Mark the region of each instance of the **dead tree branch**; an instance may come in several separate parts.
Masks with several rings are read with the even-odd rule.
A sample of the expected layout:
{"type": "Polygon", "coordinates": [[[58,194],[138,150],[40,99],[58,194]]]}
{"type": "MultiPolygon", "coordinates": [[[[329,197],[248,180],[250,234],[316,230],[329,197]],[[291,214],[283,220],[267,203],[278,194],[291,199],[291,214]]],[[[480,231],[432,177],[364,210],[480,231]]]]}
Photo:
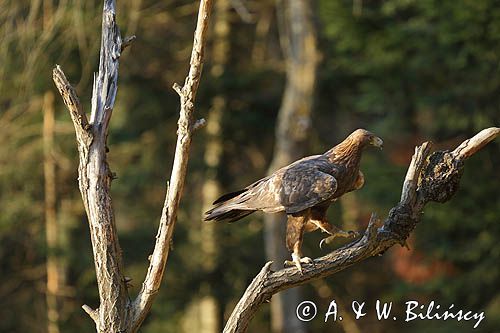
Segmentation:
{"type": "Polygon", "coordinates": [[[115,18],[115,0],[104,0],[99,71],[94,78],[90,121],[88,120],[76,93],[58,65],[53,71],[53,79],[69,111],[75,128],[79,157],[79,186],[88,218],[100,299],[100,306],[95,310],[85,304],[83,308],[95,322],[98,332],[136,332],[145,318],[159,289],[166,263],[186,174],[189,150],[194,130],[202,126],[204,121],[194,121],[194,102],[202,71],[204,48],[212,0],[201,0],[188,76],[183,87],[174,84],[174,89],[179,93],[181,101],[180,118],[178,124],[178,137],[170,183],[166,196],[155,246],[151,259],[150,265],[140,292],[134,302],[130,301],[123,272],[121,250],[119,245],[110,193],[110,188],[113,177],[107,162],[107,148],[106,144],[109,124],[117,92],[118,72],[120,53],[135,40],[135,35],[122,40],[115,18]]]}
{"type": "Polygon", "coordinates": [[[113,208],[110,193],[110,187],[113,177],[108,165],[106,143],[109,121],[112,113],[117,90],[118,70],[122,41],[115,19],[115,0],[105,0],[103,8],[102,31],[99,71],[94,79],[90,122],[88,121],[74,89],[69,83],[60,67],[56,66],[53,72],[53,79],[70,113],[75,129],[79,155],[79,186],[89,223],[100,301],[99,309],[93,310],[88,306],[84,306],[84,310],[88,313],[95,322],[98,332],[127,332],[129,317],[129,298],[123,275],[122,256],[115,225],[113,208]]]}
{"type": "Polygon", "coordinates": [[[365,233],[361,239],[314,260],[314,266],[307,266],[301,275],[296,268],[288,268],[273,272],[268,262],[251,283],[238,303],[225,326],[224,333],[245,332],[250,321],[262,303],[269,301],[274,294],[283,290],[307,283],[313,280],[334,274],[366,259],[384,253],[388,248],[398,243],[404,245],[409,235],[419,221],[426,203],[434,201],[443,203],[447,201],[455,194],[464,166],[464,161],[500,134],[500,128],[491,127],[482,131],[470,139],[465,141],[453,151],[438,151],[430,154],[431,143],[427,142],[416,148],[403,184],[401,199],[399,203],[389,211],[389,215],[382,225],[373,214],[365,233]]]}
{"type": "Polygon", "coordinates": [[[199,10],[190,62],[190,68],[183,87],[175,83],[173,89],[180,95],[181,109],[178,124],[176,150],[169,184],[161,217],[154,250],[150,260],[149,268],[140,292],[133,304],[134,312],[134,326],[139,327],[148,312],[159,289],[168,256],[178,209],[184,185],[191,142],[194,131],[203,124],[204,120],[194,120],[194,104],[197,90],[201,77],[204,55],[204,48],[213,0],[201,0],[199,10]]]}

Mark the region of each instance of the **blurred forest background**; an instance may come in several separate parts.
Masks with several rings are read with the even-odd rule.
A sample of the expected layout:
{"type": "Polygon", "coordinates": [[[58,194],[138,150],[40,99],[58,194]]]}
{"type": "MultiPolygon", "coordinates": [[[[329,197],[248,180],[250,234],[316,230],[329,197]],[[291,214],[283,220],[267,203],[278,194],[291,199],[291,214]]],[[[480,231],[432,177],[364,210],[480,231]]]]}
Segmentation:
{"type": "MultiPolygon", "coordinates": [[[[351,0],[285,1],[215,0],[207,57],[197,99],[197,116],[207,118],[208,126],[196,134],[191,153],[189,171],[164,283],[142,332],[219,332],[247,285],[265,263],[272,246],[284,250],[284,239],[272,236],[273,229],[259,212],[236,224],[202,224],[202,212],[218,194],[242,188],[290,158],[324,152],[358,127],[367,128],[384,139],[384,151],[366,151],[361,166],[367,180],[363,189],[345,196],[329,210],[330,220],[346,229],[363,230],[372,211],[383,217],[398,200],[404,175],[415,145],[429,139],[436,143],[435,149],[449,149],[485,127],[500,126],[500,2],[496,0],[351,0]],[[288,90],[295,79],[306,87],[294,93],[288,90]],[[297,42],[297,26],[308,35],[297,42]],[[286,108],[294,109],[296,117],[286,117],[286,108]]],[[[81,304],[98,305],[98,296],[87,222],[77,185],[77,154],[72,123],[51,80],[52,67],[59,63],[77,90],[83,104],[89,106],[93,73],[97,69],[102,5],[98,0],[3,0],[0,7],[0,332],[93,332],[93,323],[81,309],[81,304]]],[[[198,2],[181,0],[118,0],[118,20],[123,36],[137,34],[137,41],[121,57],[118,95],[109,135],[109,164],[117,176],[112,188],[117,225],[124,257],[126,275],[132,278],[131,295],[136,293],[144,276],[157,227],[174,150],[179,103],[171,84],[183,81],[188,68],[198,2]]],[[[395,308],[402,312],[405,300],[436,301],[443,306],[486,311],[486,319],[476,332],[497,332],[500,325],[500,141],[495,141],[468,161],[459,192],[446,205],[430,204],[410,241],[411,252],[401,247],[295,291],[295,300],[314,300],[323,314],[332,298],[348,306],[352,300],[363,300],[373,305],[376,299],[395,302],[395,308]]],[[[296,301],[281,301],[281,308],[270,313],[276,298],[255,317],[248,332],[275,332],[295,322],[286,332],[426,332],[472,332],[472,322],[440,321],[377,321],[373,312],[362,320],[324,323],[321,316],[305,325],[295,321],[296,301]]],[[[325,253],[317,247],[321,234],[306,234],[304,252],[314,258],[325,253]]]]}

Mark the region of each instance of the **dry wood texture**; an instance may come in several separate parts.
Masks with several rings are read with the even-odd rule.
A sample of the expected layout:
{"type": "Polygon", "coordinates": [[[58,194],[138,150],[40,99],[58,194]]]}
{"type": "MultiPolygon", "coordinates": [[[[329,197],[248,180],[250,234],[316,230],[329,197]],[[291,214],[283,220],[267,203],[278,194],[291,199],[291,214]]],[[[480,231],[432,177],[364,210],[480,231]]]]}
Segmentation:
{"type": "Polygon", "coordinates": [[[118,69],[121,52],[134,40],[133,36],[122,39],[116,22],[115,0],[104,0],[99,71],[94,78],[90,121],[88,120],[75,91],[66,78],[61,68],[57,65],[53,72],[53,79],[70,113],[75,129],[80,162],[79,167],[79,186],[89,223],[100,301],[99,307],[95,310],[85,304],[83,308],[95,322],[98,332],[136,332],[145,318],[160,287],[167,259],[176,219],[177,210],[181,196],[186,173],[189,150],[193,132],[202,122],[193,121],[194,102],[202,70],[204,46],[212,0],[201,0],[190,65],[189,73],[182,89],[177,85],[173,87],[180,95],[181,107],[178,125],[178,137],[170,183],[170,187],[167,191],[154,251],[151,257],[151,262],[140,293],[134,301],[130,301],[122,266],[122,255],[116,229],[110,191],[110,186],[114,177],[107,163],[107,148],[106,144],[109,125],[117,92],[118,69]]]}
{"type": "Polygon", "coordinates": [[[190,61],[190,68],[183,87],[174,83],[174,88],[179,95],[181,104],[180,115],[178,122],[177,141],[172,171],[163,209],[154,250],[150,260],[148,271],[139,294],[134,302],[134,321],[139,323],[143,321],[151,306],[153,300],[159,289],[169,252],[176,220],[177,212],[183,189],[187,168],[190,147],[193,133],[205,120],[196,121],[194,117],[194,102],[202,71],[204,52],[204,47],[212,5],[212,0],[201,0],[190,61]]]}

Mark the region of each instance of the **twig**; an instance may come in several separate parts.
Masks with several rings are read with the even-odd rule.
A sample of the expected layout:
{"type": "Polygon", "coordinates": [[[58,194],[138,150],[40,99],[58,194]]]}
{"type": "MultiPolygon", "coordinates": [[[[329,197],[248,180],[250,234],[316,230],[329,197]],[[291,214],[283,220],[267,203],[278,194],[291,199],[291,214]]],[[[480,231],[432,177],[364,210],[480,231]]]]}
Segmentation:
{"type": "Polygon", "coordinates": [[[123,50],[129,46],[136,40],[136,36],[134,35],[130,36],[128,36],[123,39],[121,46],[121,52],[123,52],[123,50]]]}
{"type": "Polygon", "coordinates": [[[236,12],[244,23],[252,23],[255,21],[254,16],[248,9],[242,0],[231,0],[232,7],[234,8],[236,12]]]}
{"type": "Polygon", "coordinates": [[[85,304],[83,306],[82,304],[82,309],[87,313],[96,324],[98,324],[98,311],[93,309],[89,306],[85,304]]]}
{"type": "Polygon", "coordinates": [[[196,120],[192,127],[192,130],[193,132],[198,130],[206,126],[207,123],[205,119],[203,118],[199,118],[201,119],[196,120]]]}
{"type": "MultiPolygon", "coordinates": [[[[476,152],[500,134],[500,128],[489,128],[461,144],[452,154],[457,163],[448,163],[448,155],[433,153],[436,159],[431,168],[429,164],[430,143],[425,143],[416,149],[409,167],[404,183],[400,202],[390,212],[382,227],[377,229],[378,221],[373,214],[364,235],[361,239],[314,260],[314,265],[304,267],[302,275],[294,268],[287,268],[274,272],[269,272],[269,262],[265,265],[261,272],[256,276],[241,298],[226,324],[223,333],[238,333],[245,332],[250,321],[262,303],[269,299],[277,292],[310,282],[313,280],[334,274],[370,257],[384,253],[390,247],[397,243],[404,244],[407,238],[418,222],[426,202],[433,200],[433,194],[430,190],[441,191],[443,187],[432,187],[434,183],[443,183],[455,182],[461,173],[457,171],[444,175],[434,173],[435,165],[445,164],[449,167],[461,169],[464,163],[458,163],[476,152]],[[426,182],[420,181],[424,177],[426,182]]],[[[448,187],[447,200],[456,192],[457,187],[448,187]]]]}
{"type": "Polygon", "coordinates": [[[53,70],[53,80],[59,92],[62,97],[64,102],[68,109],[73,123],[75,128],[76,134],[79,138],[86,138],[86,140],[90,140],[91,136],[88,132],[89,127],[90,128],[87,117],[83,110],[82,106],[75,90],[69,82],[60,66],[56,64],[56,66],[53,70]]]}

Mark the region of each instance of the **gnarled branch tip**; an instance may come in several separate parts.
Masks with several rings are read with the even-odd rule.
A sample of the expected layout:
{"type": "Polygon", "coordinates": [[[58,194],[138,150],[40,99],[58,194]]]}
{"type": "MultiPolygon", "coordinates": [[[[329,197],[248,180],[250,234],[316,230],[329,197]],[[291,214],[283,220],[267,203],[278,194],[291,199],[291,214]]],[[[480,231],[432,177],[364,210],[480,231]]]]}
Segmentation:
{"type": "Polygon", "coordinates": [[[178,83],[174,83],[172,87],[174,90],[175,91],[176,91],[178,95],[182,97],[183,93],[182,92],[182,88],[178,83]]]}
{"type": "Polygon", "coordinates": [[[121,44],[121,52],[123,52],[123,50],[129,46],[136,40],[136,36],[135,35],[131,35],[124,38],[121,44]]]}
{"type": "Polygon", "coordinates": [[[83,306],[82,304],[82,309],[90,316],[93,321],[97,324],[98,320],[98,311],[96,308],[95,310],[93,309],[89,306],[85,304],[83,306]]]}
{"type": "Polygon", "coordinates": [[[206,126],[207,123],[205,119],[203,118],[199,118],[201,119],[196,120],[192,128],[192,131],[196,131],[206,126]]]}

